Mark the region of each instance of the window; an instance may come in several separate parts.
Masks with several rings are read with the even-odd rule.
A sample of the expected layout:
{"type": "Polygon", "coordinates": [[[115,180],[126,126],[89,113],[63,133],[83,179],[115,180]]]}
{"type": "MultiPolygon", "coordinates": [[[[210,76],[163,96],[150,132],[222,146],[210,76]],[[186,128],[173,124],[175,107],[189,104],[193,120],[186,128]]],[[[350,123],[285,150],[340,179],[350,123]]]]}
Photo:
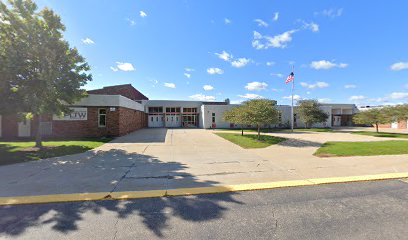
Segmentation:
{"type": "Polygon", "coordinates": [[[175,113],[178,112],[176,113],[180,112],[180,107],[167,107],[166,109],[166,113],[175,113]]]}
{"type": "Polygon", "coordinates": [[[161,107],[149,107],[148,109],[149,113],[162,113],[163,112],[163,108],[161,107]]]}
{"type": "Polygon", "coordinates": [[[197,108],[183,108],[183,112],[186,113],[196,113],[197,112],[197,108]]]}
{"type": "Polygon", "coordinates": [[[294,123],[298,122],[297,121],[297,114],[295,112],[293,118],[294,123]]]}
{"type": "Polygon", "coordinates": [[[278,118],[279,123],[283,122],[282,121],[282,113],[280,112],[279,111],[278,118]]]}
{"type": "Polygon", "coordinates": [[[99,109],[98,112],[98,126],[101,127],[106,127],[106,109],[99,109]]]}
{"type": "Polygon", "coordinates": [[[212,123],[215,123],[216,119],[215,121],[215,113],[212,113],[212,123]]]}
{"type": "Polygon", "coordinates": [[[153,122],[153,117],[151,117],[151,122],[153,122]]]}

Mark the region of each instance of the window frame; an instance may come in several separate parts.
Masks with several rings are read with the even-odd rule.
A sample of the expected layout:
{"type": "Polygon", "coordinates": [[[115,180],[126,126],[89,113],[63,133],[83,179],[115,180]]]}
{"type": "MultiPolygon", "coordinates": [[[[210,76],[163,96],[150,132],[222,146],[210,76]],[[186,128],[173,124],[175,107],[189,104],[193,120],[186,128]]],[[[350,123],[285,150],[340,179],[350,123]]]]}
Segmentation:
{"type": "Polygon", "coordinates": [[[98,108],[98,127],[101,128],[106,128],[107,124],[107,112],[106,108],[98,108]],[[103,125],[101,125],[101,116],[104,116],[105,121],[104,119],[105,124],[103,125]],[[102,115],[100,111],[102,110],[105,110],[105,113],[103,114],[102,115]]]}

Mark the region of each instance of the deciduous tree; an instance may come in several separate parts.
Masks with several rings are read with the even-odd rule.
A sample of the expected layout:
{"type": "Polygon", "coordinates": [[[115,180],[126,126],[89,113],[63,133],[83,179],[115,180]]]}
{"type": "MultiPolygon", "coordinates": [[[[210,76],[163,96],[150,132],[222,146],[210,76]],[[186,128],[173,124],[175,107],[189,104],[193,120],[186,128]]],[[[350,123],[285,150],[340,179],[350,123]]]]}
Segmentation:
{"type": "Polygon", "coordinates": [[[257,126],[258,140],[260,139],[260,130],[262,126],[267,125],[274,124],[278,123],[279,116],[279,112],[276,107],[276,101],[267,99],[255,99],[244,102],[242,106],[245,112],[245,116],[247,119],[249,124],[257,126]]]}
{"type": "Polygon", "coordinates": [[[302,119],[306,126],[306,128],[310,128],[313,124],[317,123],[321,123],[326,121],[328,119],[329,115],[321,109],[321,104],[316,100],[301,100],[298,102],[298,106],[297,110],[299,114],[301,119],[302,119]]]}
{"type": "Polygon", "coordinates": [[[239,124],[241,128],[241,134],[243,137],[244,133],[244,125],[250,124],[246,115],[246,111],[244,107],[242,105],[233,108],[225,112],[224,113],[223,117],[225,121],[236,124],[239,124]]]}
{"type": "Polygon", "coordinates": [[[90,68],[86,61],[78,52],[76,48],[71,48],[63,38],[65,27],[62,23],[60,17],[47,7],[39,11],[36,4],[30,0],[9,0],[7,5],[0,1],[0,92],[1,96],[0,113],[21,112],[28,112],[38,119],[36,138],[36,147],[42,147],[41,138],[40,119],[42,114],[58,114],[69,111],[66,107],[84,96],[85,91],[80,88],[93,78],[88,72],[90,68]]]}
{"type": "Polygon", "coordinates": [[[384,110],[386,109],[373,108],[365,111],[362,111],[353,116],[353,122],[359,124],[364,124],[375,125],[377,134],[379,131],[379,124],[384,124],[392,122],[392,116],[389,115],[388,111],[384,110]]]}

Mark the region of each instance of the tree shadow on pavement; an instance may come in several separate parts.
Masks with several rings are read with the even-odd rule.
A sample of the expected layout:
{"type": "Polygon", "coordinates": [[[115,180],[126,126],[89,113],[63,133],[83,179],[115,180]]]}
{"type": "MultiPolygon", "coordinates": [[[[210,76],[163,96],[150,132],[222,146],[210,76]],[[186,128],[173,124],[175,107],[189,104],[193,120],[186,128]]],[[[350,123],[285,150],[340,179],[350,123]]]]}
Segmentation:
{"type": "MultiPolygon", "coordinates": [[[[168,225],[168,221],[172,218],[178,218],[188,221],[199,222],[222,218],[227,209],[223,203],[230,203],[243,204],[232,197],[236,194],[231,192],[220,195],[205,195],[170,197],[130,200],[107,200],[83,202],[58,203],[4,206],[0,207],[0,235],[11,236],[19,236],[33,230],[45,229],[50,228],[54,231],[66,234],[80,230],[79,224],[91,215],[99,215],[104,211],[114,212],[117,219],[140,218],[136,222],[143,225],[158,237],[163,237],[163,231],[168,225]]],[[[68,158],[63,164],[52,165],[53,171],[71,173],[77,169],[89,169],[85,172],[94,171],[94,175],[105,174],[107,179],[112,168],[122,169],[123,175],[118,182],[111,186],[112,191],[130,191],[139,190],[141,186],[144,190],[155,190],[163,188],[160,184],[164,183],[168,187],[169,181],[182,180],[180,187],[186,186],[191,187],[206,187],[213,186],[218,183],[214,181],[201,181],[195,176],[184,171],[187,167],[183,164],[178,162],[161,160],[153,156],[120,150],[110,150],[84,154],[77,157],[68,158]],[[146,186],[139,185],[146,182],[146,186]],[[152,182],[147,181],[151,178],[152,182]]],[[[89,176],[82,178],[74,176],[69,184],[86,185],[86,181],[90,181],[89,176]]],[[[68,186],[66,182],[61,187],[68,186]]]]}

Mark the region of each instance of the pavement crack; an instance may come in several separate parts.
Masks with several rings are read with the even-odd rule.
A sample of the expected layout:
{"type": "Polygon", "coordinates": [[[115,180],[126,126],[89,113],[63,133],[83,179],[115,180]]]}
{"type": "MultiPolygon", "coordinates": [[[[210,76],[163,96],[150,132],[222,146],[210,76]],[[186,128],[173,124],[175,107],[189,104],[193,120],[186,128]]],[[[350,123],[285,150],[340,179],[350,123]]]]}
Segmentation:
{"type": "Polygon", "coordinates": [[[119,218],[118,218],[115,223],[114,226],[114,233],[113,240],[115,240],[117,237],[118,230],[117,227],[119,220],[119,218]]]}

